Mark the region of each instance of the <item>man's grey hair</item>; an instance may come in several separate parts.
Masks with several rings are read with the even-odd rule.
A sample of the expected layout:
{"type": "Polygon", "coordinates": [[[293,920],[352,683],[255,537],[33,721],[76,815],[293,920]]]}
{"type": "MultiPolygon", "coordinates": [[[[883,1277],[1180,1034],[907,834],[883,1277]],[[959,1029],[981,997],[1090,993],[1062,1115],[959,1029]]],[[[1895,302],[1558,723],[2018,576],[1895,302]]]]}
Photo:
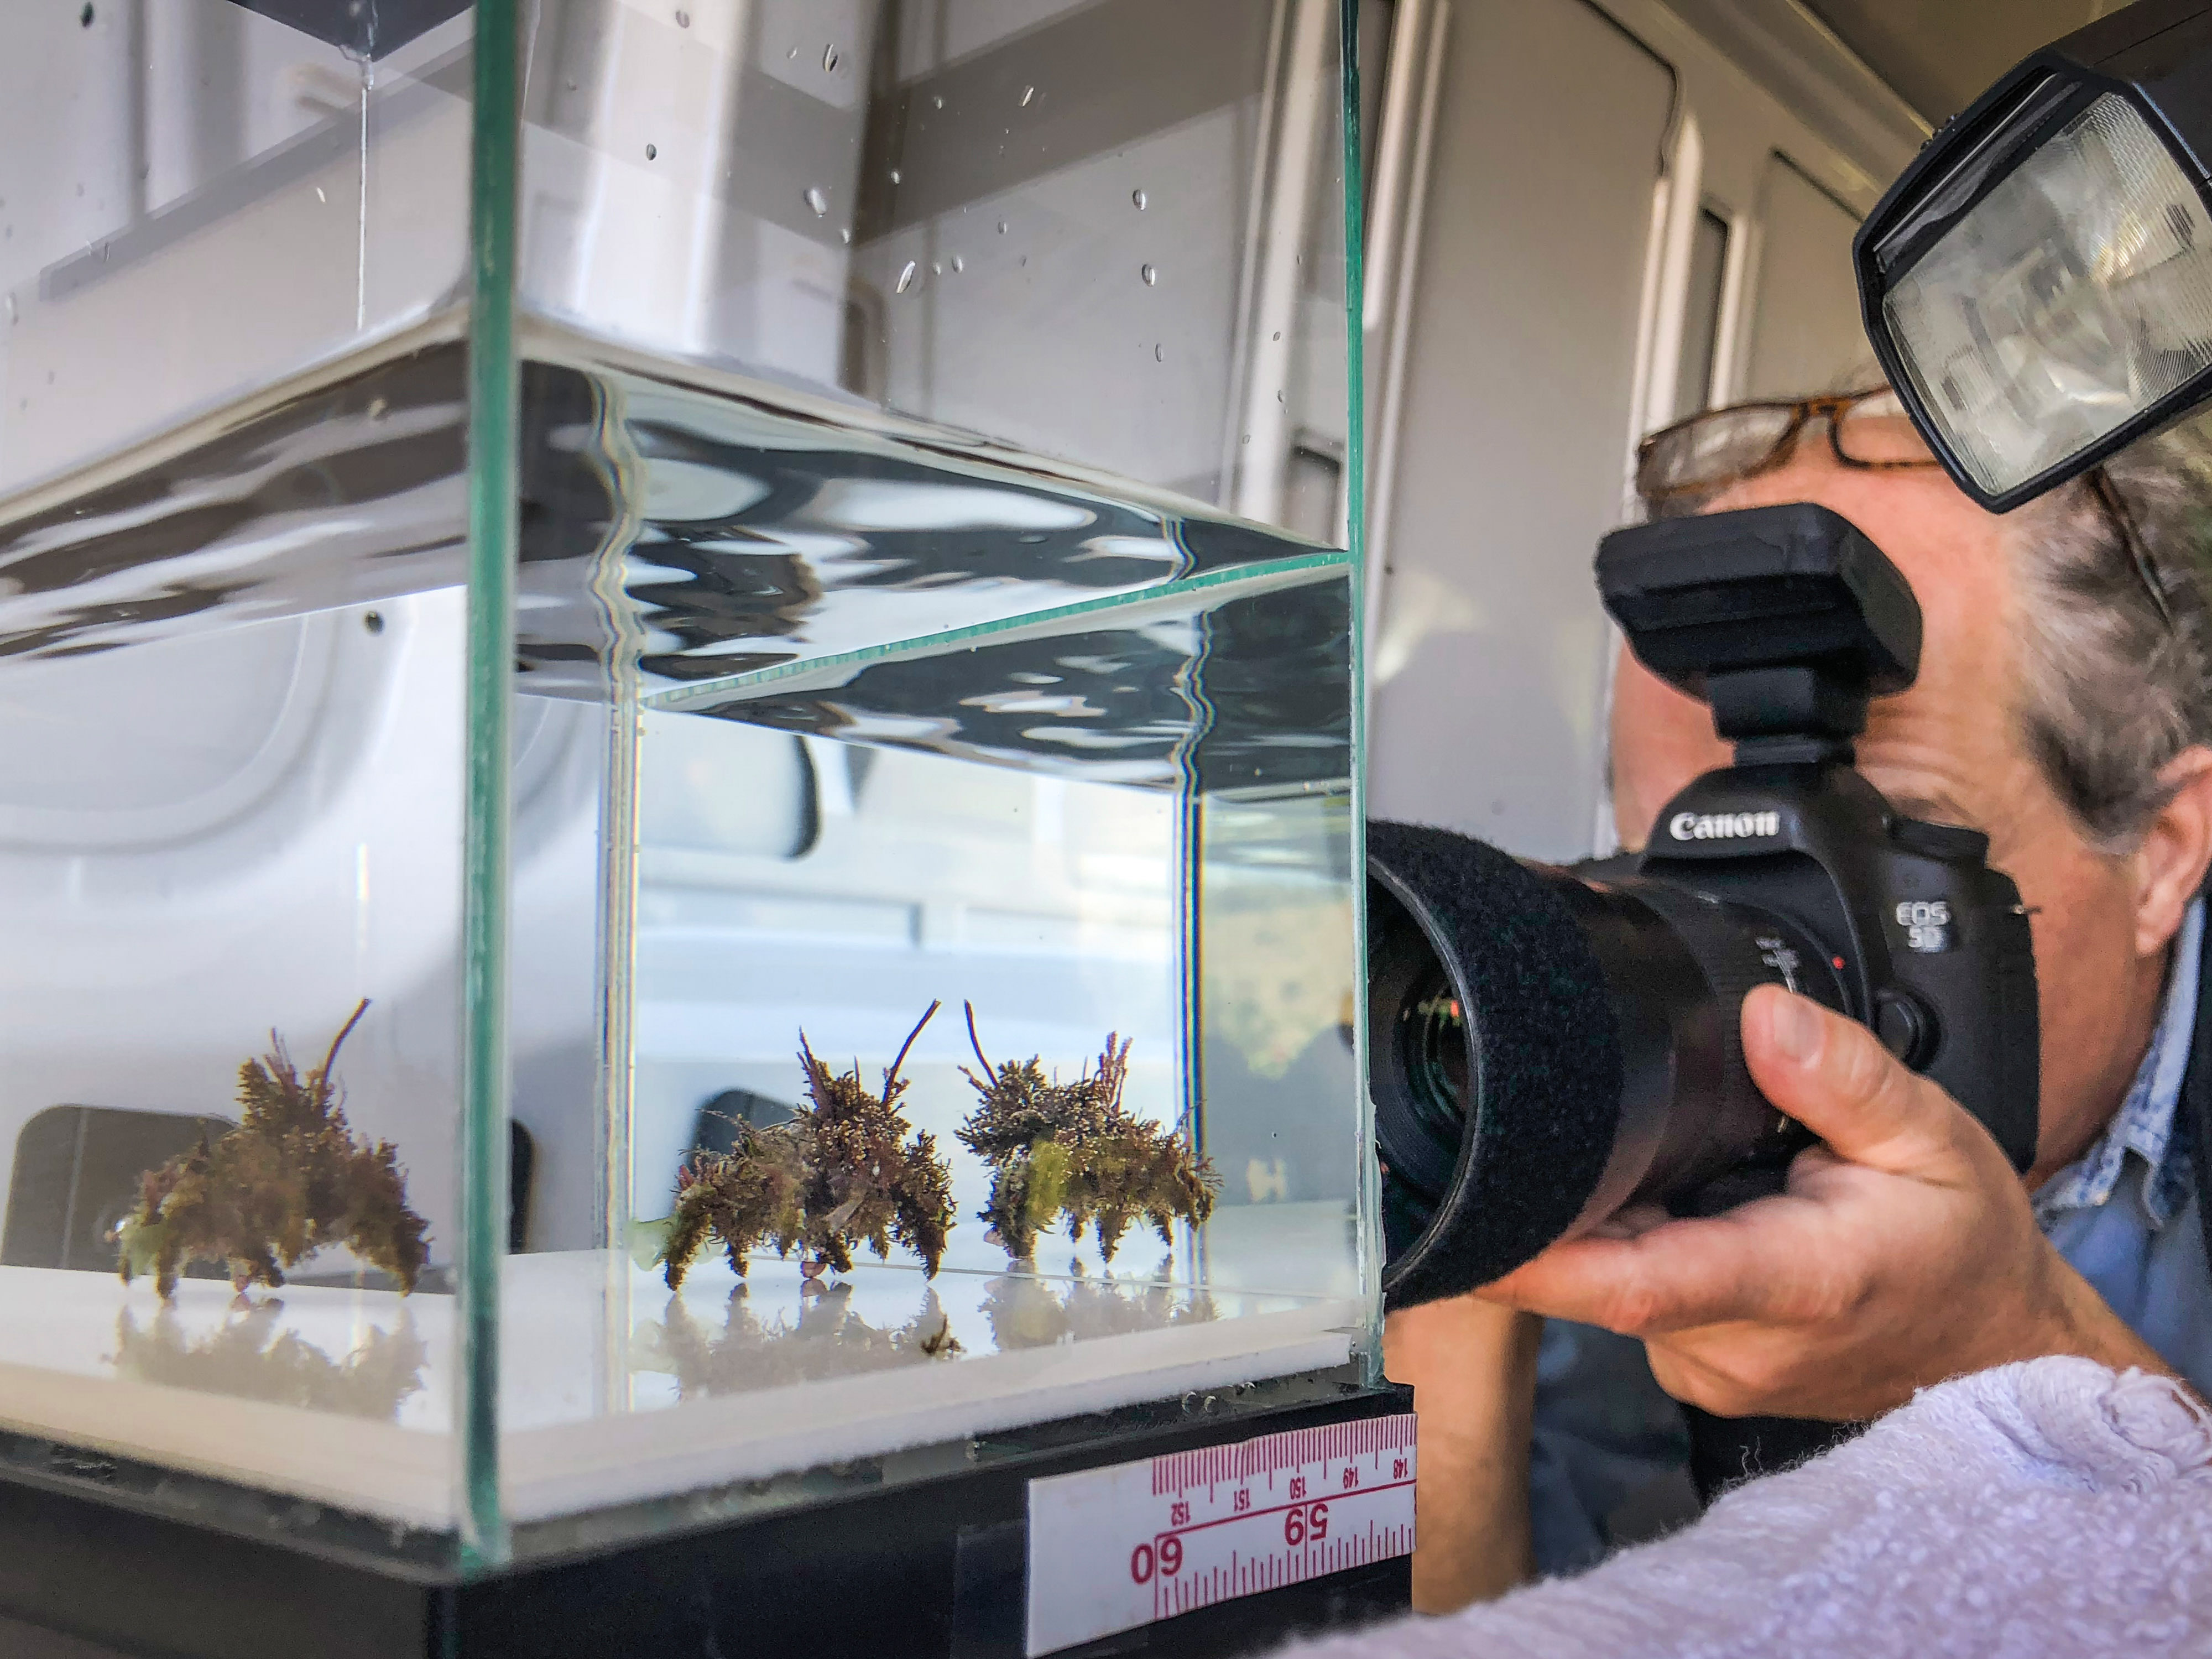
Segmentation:
{"type": "Polygon", "coordinates": [[[2005,522],[2021,585],[2022,628],[2018,713],[2029,753],[2094,845],[2110,855],[2131,851],[2173,792],[2161,773],[2185,749],[2212,738],[2212,436],[2199,422],[2134,443],[2104,463],[2114,494],[2148,555],[2173,625],[2160,616],[2119,530],[2090,478],[2077,479],[2008,515],[2005,522]]]}

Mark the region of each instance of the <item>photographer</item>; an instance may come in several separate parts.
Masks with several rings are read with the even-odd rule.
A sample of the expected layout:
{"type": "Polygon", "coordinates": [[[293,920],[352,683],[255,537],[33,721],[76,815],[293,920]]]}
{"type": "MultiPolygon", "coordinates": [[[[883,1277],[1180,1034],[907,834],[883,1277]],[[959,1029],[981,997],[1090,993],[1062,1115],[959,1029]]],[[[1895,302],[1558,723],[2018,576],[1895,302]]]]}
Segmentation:
{"type": "MultiPolygon", "coordinates": [[[[1909,578],[1925,617],[1922,672],[1910,690],[1874,703],[1856,765],[1902,811],[1981,830],[2031,912],[2040,991],[2042,1087],[2037,1161],[2023,1180],[1977,1121],[1855,1024],[1771,988],[1744,1002],[1743,1051],[1761,1091],[1826,1143],[1796,1158],[1786,1193],[1706,1220],[1632,1212],[1469,1296],[1393,1314],[1385,1335],[1389,1375],[1414,1387],[1422,1435],[1415,1605],[1434,1612],[1591,1560],[1691,1493],[1683,1404],[1716,1414],[1867,1420],[1945,1378],[2024,1358],[2069,1353],[2212,1384],[2212,1238],[2200,1193],[2212,1139],[2212,1024],[2198,1063],[2204,881],[2212,860],[2212,623],[2199,583],[2212,526],[2212,479],[2199,443],[2182,434],[2141,442],[2084,478],[2003,519],[1976,507],[1937,466],[1886,391],[1713,411],[1646,441],[1637,482],[1655,516],[1803,501],[1829,507],[1863,530],[1909,578]]],[[[1705,708],[1622,656],[1613,715],[1613,802],[1623,842],[1639,846],[1656,810],[1696,775],[1729,762],[1705,708]]]]}

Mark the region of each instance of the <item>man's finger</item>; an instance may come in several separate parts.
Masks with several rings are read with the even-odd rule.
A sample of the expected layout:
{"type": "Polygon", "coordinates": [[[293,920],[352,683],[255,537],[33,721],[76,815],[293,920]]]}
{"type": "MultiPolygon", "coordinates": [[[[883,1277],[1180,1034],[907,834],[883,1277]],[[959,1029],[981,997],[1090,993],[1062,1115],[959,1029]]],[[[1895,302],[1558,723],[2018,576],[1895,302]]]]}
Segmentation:
{"type": "Polygon", "coordinates": [[[1553,1246],[1528,1264],[1474,1292],[1484,1300],[1634,1335],[1644,1335],[1786,1311],[1769,1305],[1790,1278],[1774,1270],[1777,1248],[1787,1254],[1787,1206],[1800,1201],[1783,1198],[1758,1200],[1717,1218],[1675,1220],[1628,1238],[1587,1236],[1553,1246]]]}
{"type": "Polygon", "coordinates": [[[1950,1152],[1951,1115],[1958,1109],[1939,1089],[1908,1070],[1867,1028],[1777,986],[1756,988],[1743,1002],[1741,1024],[1744,1055],[1756,1085],[1777,1108],[1807,1126],[1843,1159],[1892,1173],[1918,1174],[1950,1152]]]}

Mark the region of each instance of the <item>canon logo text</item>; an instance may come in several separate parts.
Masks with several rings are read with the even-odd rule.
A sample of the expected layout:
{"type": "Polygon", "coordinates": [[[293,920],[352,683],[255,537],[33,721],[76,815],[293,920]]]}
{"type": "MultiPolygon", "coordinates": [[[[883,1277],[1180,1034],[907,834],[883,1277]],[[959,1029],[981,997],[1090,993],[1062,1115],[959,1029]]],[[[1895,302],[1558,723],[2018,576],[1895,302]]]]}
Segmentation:
{"type": "Polygon", "coordinates": [[[1681,842],[1769,836],[1780,833],[1780,815],[1777,811],[1728,814],[1696,815],[1686,812],[1678,813],[1668,823],[1668,831],[1673,839],[1681,842]]]}

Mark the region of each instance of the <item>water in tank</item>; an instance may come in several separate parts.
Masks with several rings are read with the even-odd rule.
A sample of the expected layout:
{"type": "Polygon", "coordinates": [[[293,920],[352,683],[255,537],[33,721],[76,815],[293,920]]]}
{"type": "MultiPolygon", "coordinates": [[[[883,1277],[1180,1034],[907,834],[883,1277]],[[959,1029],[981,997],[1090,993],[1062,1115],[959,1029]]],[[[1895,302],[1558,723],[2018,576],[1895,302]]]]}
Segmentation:
{"type": "Polygon", "coordinates": [[[0,1421],[33,1444],[96,1449],[166,1502],[220,1505],[271,1493],[281,1525],[361,1529],[404,1550],[698,1504],[1023,1425],[1361,1364],[1372,1350],[1366,1139],[1355,1060],[1357,762],[1340,52],[1334,5],[945,4],[930,28],[896,7],[571,0],[429,19],[403,41],[303,29],[222,0],[179,0],[174,14],[40,20],[75,129],[53,137],[99,210],[12,162],[0,431],[0,1139],[14,1152],[0,1262],[0,1421]],[[514,216],[515,269],[470,266],[472,211],[514,216]],[[520,132],[482,118],[480,46],[513,75],[520,132]],[[507,427],[485,423],[488,352],[512,389],[507,427]]]}

